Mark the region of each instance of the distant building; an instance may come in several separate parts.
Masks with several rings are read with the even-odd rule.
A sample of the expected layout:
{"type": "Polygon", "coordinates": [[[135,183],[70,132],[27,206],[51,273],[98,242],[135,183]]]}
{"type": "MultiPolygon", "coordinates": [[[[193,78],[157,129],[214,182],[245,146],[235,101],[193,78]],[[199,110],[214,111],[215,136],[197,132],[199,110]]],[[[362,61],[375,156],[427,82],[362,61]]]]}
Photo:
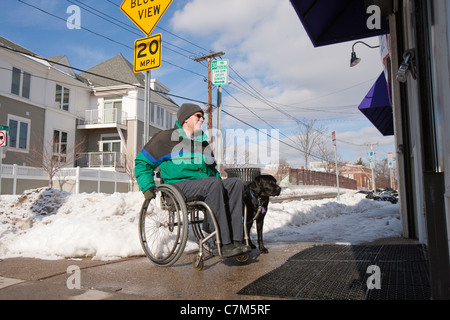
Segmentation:
{"type": "Polygon", "coordinates": [[[341,168],[339,173],[343,176],[355,180],[357,183],[357,188],[360,190],[372,190],[372,170],[369,168],[362,165],[346,165],[341,168]]]}

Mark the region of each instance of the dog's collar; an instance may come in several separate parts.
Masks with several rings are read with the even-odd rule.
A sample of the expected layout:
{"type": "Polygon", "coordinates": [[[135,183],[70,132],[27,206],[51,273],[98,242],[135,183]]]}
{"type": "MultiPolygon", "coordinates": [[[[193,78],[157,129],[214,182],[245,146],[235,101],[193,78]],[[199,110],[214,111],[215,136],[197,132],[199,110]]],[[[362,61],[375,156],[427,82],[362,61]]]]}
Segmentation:
{"type": "Polygon", "coordinates": [[[264,215],[266,213],[266,209],[263,207],[261,203],[261,199],[259,197],[257,198],[254,196],[252,191],[251,188],[249,188],[250,194],[253,197],[251,198],[256,198],[258,207],[256,215],[254,216],[253,221],[260,215],[258,214],[262,214],[264,215]]]}

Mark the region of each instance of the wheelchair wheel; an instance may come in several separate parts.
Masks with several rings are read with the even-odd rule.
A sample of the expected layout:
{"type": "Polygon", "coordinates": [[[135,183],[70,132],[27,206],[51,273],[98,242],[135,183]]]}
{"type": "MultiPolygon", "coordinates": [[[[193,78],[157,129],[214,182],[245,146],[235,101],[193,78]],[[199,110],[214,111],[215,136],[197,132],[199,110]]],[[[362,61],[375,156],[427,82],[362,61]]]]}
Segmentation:
{"type": "Polygon", "coordinates": [[[139,234],[142,247],[147,257],[155,264],[159,266],[170,266],[178,260],[185,248],[188,236],[188,217],[186,205],[183,197],[177,189],[170,185],[167,184],[157,187],[157,195],[155,200],[157,204],[152,212],[147,211],[150,201],[145,200],[140,213],[139,222],[139,234]]]}

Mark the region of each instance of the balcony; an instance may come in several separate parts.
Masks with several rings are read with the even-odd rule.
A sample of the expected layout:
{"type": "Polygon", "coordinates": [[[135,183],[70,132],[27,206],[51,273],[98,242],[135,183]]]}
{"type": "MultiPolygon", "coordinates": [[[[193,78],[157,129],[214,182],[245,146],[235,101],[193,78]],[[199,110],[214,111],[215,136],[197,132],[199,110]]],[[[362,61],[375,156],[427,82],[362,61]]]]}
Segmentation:
{"type": "Polygon", "coordinates": [[[77,114],[78,119],[77,124],[77,129],[92,129],[113,128],[117,128],[126,129],[127,113],[120,109],[114,108],[109,109],[101,109],[87,110],[83,112],[77,114]]]}
{"type": "Polygon", "coordinates": [[[115,168],[123,170],[125,169],[125,155],[121,153],[117,152],[91,152],[87,153],[83,153],[77,154],[77,166],[81,167],[96,168],[115,168]]]}

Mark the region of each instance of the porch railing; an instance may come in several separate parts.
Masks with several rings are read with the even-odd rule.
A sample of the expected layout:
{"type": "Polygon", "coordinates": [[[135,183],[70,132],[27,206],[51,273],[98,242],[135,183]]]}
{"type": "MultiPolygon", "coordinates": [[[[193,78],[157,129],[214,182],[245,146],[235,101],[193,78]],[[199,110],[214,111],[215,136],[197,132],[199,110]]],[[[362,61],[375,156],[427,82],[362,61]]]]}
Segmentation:
{"type": "Polygon", "coordinates": [[[78,125],[83,125],[104,124],[115,124],[126,125],[127,113],[120,109],[114,108],[112,109],[100,109],[86,110],[77,114],[78,120],[78,125]]]}
{"type": "Polygon", "coordinates": [[[90,152],[88,153],[82,153],[78,154],[77,159],[77,165],[81,167],[86,167],[93,168],[104,167],[125,168],[125,155],[121,153],[117,152],[90,152]]]}

